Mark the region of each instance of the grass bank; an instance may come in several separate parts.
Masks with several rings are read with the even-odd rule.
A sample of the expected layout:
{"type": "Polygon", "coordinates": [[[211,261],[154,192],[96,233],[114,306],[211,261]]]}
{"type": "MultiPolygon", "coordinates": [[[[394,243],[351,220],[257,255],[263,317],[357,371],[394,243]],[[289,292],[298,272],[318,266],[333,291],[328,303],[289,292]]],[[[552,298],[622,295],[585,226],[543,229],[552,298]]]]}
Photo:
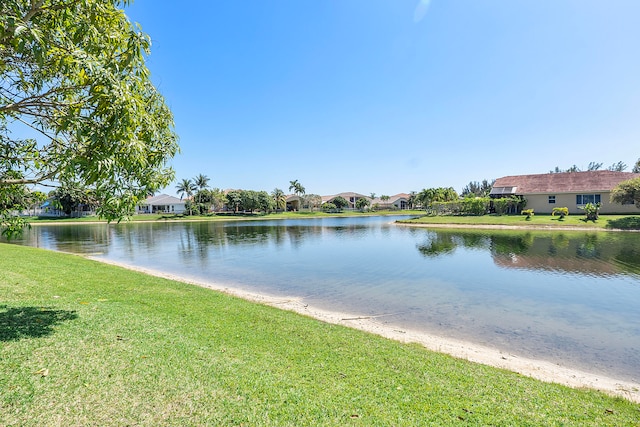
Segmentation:
{"type": "Polygon", "coordinates": [[[578,390],[537,381],[517,374],[464,361],[355,330],[324,323],[286,311],[252,303],[200,287],[149,276],[70,255],[4,244],[0,245],[0,424],[26,426],[63,425],[171,425],[287,426],[326,425],[407,426],[430,425],[495,425],[636,426],[640,421],[640,405],[591,390],[578,390]]]}
{"type": "Polygon", "coordinates": [[[628,230],[640,230],[640,216],[618,215],[600,215],[599,219],[595,221],[587,221],[584,215],[570,215],[562,219],[556,216],[546,215],[535,215],[528,219],[523,215],[492,215],[474,216],[421,216],[416,218],[398,221],[400,223],[412,224],[441,225],[498,226],[528,228],[569,228],[582,229],[605,230],[619,229],[628,230]]]}

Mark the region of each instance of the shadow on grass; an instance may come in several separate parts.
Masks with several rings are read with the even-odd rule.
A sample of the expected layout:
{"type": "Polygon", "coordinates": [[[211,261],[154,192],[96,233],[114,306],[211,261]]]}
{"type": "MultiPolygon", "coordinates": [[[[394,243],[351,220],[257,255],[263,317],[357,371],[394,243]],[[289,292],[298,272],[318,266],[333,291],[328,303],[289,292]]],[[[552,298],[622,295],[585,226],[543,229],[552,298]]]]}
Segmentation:
{"type": "Polygon", "coordinates": [[[73,320],[78,317],[75,311],[55,310],[43,307],[17,307],[11,308],[3,304],[0,308],[0,342],[15,341],[25,338],[35,338],[47,336],[53,332],[53,326],[64,321],[73,320]]]}
{"type": "Polygon", "coordinates": [[[618,219],[610,220],[609,219],[606,225],[606,228],[614,229],[631,230],[640,230],[640,216],[635,216],[631,217],[626,217],[618,219]]]}

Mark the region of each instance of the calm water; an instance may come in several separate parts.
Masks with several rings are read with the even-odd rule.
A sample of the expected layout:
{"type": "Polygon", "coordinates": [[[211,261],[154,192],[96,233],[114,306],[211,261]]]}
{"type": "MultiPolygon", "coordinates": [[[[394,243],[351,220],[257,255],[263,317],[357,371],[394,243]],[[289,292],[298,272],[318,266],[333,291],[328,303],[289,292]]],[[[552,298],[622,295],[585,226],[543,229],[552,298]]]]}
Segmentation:
{"type": "Polygon", "coordinates": [[[209,280],[252,291],[274,295],[303,297],[305,302],[315,306],[362,315],[388,315],[377,320],[402,328],[412,328],[499,348],[514,354],[553,361],[559,364],[640,382],[640,233],[460,231],[437,231],[393,225],[394,218],[365,217],[249,222],[170,223],[107,225],[62,225],[34,227],[17,243],[64,251],[91,255],[200,280],[209,280]]]}

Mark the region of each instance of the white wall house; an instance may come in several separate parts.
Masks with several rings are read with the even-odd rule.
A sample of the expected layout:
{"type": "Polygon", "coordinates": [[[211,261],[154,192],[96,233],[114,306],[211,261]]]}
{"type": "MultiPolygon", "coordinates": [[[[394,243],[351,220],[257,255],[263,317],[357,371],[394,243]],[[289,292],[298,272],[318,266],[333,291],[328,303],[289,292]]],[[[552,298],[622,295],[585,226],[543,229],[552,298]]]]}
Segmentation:
{"type": "Polygon", "coordinates": [[[136,208],[136,214],[150,214],[155,213],[182,214],[186,211],[185,204],[185,200],[179,199],[179,198],[164,194],[161,194],[156,196],[150,197],[144,201],[139,203],[139,204],[136,208]]]}

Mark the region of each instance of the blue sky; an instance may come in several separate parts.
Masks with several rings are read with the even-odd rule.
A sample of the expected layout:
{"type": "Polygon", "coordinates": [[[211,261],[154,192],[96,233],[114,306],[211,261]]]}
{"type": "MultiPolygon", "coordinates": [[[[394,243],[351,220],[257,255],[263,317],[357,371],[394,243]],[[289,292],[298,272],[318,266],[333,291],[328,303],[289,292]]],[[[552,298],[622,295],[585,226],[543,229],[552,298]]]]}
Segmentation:
{"type": "MultiPolygon", "coordinates": [[[[182,151],[172,162],[178,180],[205,173],[213,187],[272,191],[275,187],[288,191],[289,181],[298,179],[309,193],[325,195],[346,191],[392,195],[430,187],[453,186],[459,193],[468,182],[516,174],[545,173],[557,166],[586,168],[592,160],[608,165],[622,160],[631,168],[640,155],[640,2],[636,0],[589,1],[585,0],[299,0],[194,1],[182,3],[154,0],[136,0],[125,12],[152,37],[152,52],[147,61],[153,80],[174,113],[182,151]]],[[[173,185],[164,192],[175,194],[173,185]]]]}

